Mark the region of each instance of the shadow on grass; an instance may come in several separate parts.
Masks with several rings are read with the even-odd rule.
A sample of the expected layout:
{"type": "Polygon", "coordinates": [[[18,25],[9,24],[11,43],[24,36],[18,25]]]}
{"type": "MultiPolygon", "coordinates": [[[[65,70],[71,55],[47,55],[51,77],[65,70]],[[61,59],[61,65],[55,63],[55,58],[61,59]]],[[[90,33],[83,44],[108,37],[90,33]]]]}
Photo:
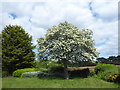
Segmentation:
{"type": "Polygon", "coordinates": [[[52,79],[56,80],[54,79],[60,80],[64,80],[64,78],[52,76],[53,77],[41,77],[43,78],[39,77],[38,76],[39,79],[46,80],[54,80],[52,79]]]}

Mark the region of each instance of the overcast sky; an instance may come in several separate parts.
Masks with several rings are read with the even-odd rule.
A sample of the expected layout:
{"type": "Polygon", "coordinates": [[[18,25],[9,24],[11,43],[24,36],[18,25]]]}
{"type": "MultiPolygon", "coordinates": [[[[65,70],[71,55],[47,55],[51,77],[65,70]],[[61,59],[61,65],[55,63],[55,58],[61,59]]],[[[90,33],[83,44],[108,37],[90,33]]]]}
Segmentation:
{"type": "Polygon", "coordinates": [[[10,25],[8,24],[17,25],[21,25],[27,32],[33,36],[33,43],[36,44],[36,42],[37,38],[42,37],[46,34],[47,29],[52,27],[53,25],[57,25],[61,22],[67,21],[72,24],[76,26],[80,29],[91,29],[93,32],[93,38],[95,41],[95,48],[96,46],[98,52],[100,52],[100,57],[105,56],[103,57],[107,57],[111,55],[117,55],[118,53],[118,0],[45,0],[41,1],[39,0],[36,2],[32,2],[37,0],[23,2],[7,2],[8,0],[3,2],[2,3],[2,9],[0,12],[0,17],[2,17],[2,22],[0,22],[0,30],[2,30],[5,25],[10,25]]]}

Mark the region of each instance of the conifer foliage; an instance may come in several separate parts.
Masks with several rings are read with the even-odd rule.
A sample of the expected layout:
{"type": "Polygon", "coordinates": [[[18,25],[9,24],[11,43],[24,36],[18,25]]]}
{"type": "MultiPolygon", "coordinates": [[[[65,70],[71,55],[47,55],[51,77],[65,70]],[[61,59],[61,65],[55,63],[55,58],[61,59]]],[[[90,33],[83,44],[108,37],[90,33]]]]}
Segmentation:
{"type": "Polygon", "coordinates": [[[31,40],[32,42],[32,36],[31,36],[27,33],[25,31],[21,26],[13,25],[9,25],[5,27],[2,31],[2,69],[6,71],[10,74],[15,70],[25,68],[32,67],[34,65],[34,61],[35,55],[33,51],[32,51],[35,47],[34,45],[33,47],[31,40]]]}

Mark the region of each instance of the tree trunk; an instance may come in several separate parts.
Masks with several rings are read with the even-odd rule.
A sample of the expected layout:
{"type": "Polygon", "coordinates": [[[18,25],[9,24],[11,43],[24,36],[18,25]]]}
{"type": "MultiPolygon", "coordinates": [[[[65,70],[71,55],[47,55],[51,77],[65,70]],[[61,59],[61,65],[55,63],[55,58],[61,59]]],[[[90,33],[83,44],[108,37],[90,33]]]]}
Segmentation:
{"type": "Polygon", "coordinates": [[[69,79],[69,76],[67,66],[67,61],[63,61],[64,69],[65,75],[65,79],[69,79]]]}

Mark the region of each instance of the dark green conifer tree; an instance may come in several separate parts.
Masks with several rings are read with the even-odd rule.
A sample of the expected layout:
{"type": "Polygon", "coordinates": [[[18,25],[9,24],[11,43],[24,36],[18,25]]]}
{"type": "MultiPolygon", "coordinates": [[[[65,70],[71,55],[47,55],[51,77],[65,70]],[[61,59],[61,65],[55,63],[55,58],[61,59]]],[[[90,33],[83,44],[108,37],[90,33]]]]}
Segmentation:
{"type": "Polygon", "coordinates": [[[36,47],[31,44],[34,44],[30,41],[32,41],[32,36],[31,36],[27,33],[25,31],[21,26],[13,25],[9,25],[5,27],[2,31],[2,69],[6,71],[10,74],[12,74],[13,71],[17,69],[19,69],[31,67],[34,65],[35,55],[33,51],[32,50],[36,47]]]}

